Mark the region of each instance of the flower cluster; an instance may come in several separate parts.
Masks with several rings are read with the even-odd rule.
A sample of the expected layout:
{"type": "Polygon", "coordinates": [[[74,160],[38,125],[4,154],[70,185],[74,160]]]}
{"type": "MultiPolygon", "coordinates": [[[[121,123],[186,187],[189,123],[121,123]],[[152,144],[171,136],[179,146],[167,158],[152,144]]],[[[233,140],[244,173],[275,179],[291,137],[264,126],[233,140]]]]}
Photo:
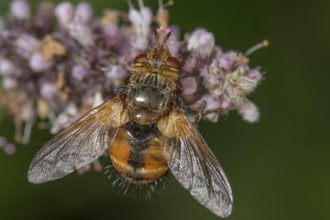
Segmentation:
{"type": "MultiPolygon", "coordinates": [[[[102,17],[98,18],[93,15],[93,11],[90,5],[84,2],[74,5],[69,2],[63,2],[56,5],[47,1],[39,4],[35,14],[31,13],[30,4],[25,0],[12,0],[10,7],[10,12],[7,18],[0,17],[0,72],[2,87],[0,94],[0,105],[13,117],[16,128],[15,141],[28,144],[32,126],[36,125],[40,128],[47,129],[52,133],[56,133],[73,122],[84,113],[103,102],[103,98],[109,99],[117,93],[122,85],[122,81],[130,72],[130,67],[135,56],[146,51],[148,47],[154,40],[152,26],[156,21],[163,29],[171,28],[172,34],[166,45],[173,56],[182,63],[180,81],[183,90],[181,98],[188,111],[193,115],[202,112],[203,118],[215,123],[220,116],[236,109],[245,121],[255,122],[259,115],[257,107],[246,98],[249,93],[253,92],[262,78],[259,68],[249,68],[247,55],[236,51],[223,51],[220,47],[215,45],[214,35],[201,27],[181,39],[179,28],[168,24],[168,11],[166,7],[174,2],[162,3],[155,14],[139,0],[139,9],[129,3],[128,13],[114,10],[105,10],[102,17]]],[[[14,146],[2,138],[0,142],[0,147],[9,154],[13,153],[14,146]]]]}

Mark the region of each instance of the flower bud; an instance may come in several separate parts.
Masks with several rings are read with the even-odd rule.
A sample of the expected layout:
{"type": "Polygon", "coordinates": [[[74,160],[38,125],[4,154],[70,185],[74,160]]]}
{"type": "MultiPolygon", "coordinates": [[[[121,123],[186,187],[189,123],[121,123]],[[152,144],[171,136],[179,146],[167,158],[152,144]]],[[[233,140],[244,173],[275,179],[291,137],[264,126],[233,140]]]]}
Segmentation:
{"type": "Polygon", "coordinates": [[[137,32],[139,36],[147,37],[150,31],[150,25],[152,21],[152,13],[150,9],[150,8],[144,6],[142,1],[139,1],[140,5],[140,11],[139,11],[132,6],[130,6],[128,17],[129,20],[136,29],[137,32]]]}
{"type": "Polygon", "coordinates": [[[26,20],[30,18],[31,14],[30,6],[26,0],[15,0],[11,2],[10,8],[10,12],[12,16],[18,19],[22,20],[26,20]]]}
{"type": "Polygon", "coordinates": [[[119,47],[124,43],[125,37],[121,32],[121,30],[117,27],[119,26],[112,24],[110,24],[104,27],[104,33],[106,42],[108,47],[119,47]]]}
{"type": "Polygon", "coordinates": [[[259,69],[250,69],[247,73],[247,77],[251,79],[260,80],[261,78],[261,74],[259,69]]]}
{"type": "Polygon", "coordinates": [[[235,62],[237,61],[237,53],[233,52],[228,52],[226,53],[225,53],[221,56],[220,56],[218,60],[218,64],[220,69],[226,72],[230,70],[235,62]]]}
{"type": "Polygon", "coordinates": [[[182,78],[183,94],[184,95],[191,95],[195,93],[197,91],[198,85],[195,77],[187,77],[183,79],[182,78]]]}
{"type": "Polygon", "coordinates": [[[91,5],[89,3],[85,2],[83,2],[79,3],[76,7],[76,14],[80,14],[78,15],[81,16],[82,21],[86,23],[88,23],[91,19],[93,15],[93,11],[91,5]]]}
{"type": "Polygon", "coordinates": [[[18,84],[16,79],[8,77],[4,77],[6,78],[3,78],[2,82],[3,86],[3,88],[8,90],[15,89],[18,87],[18,84]]]}
{"type": "Polygon", "coordinates": [[[31,56],[32,53],[36,50],[40,43],[40,41],[36,38],[33,36],[26,34],[22,34],[16,39],[15,44],[18,52],[23,58],[27,58],[31,56]]]}
{"type": "Polygon", "coordinates": [[[57,133],[64,128],[68,126],[76,120],[76,116],[78,115],[78,109],[74,103],[68,103],[68,107],[67,105],[66,108],[61,114],[59,114],[52,126],[50,130],[51,133],[53,134],[57,133]]]}
{"type": "Polygon", "coordinates": [[[184,63],[184,64],[183,68],[184,72],[189,73],[193,73],[197,66],[197,62],[196,57],[192,56],[188,57],[184,63]]]}
{"type": "Polygon", "coordinates": [[[15,145],[11,143],[8,143],[4,146],[3,151],[8,155],[13,155],[16,151],[16,147],[15,145]]]}
{"type": "Polygon", "coordinates": [[[78,41],[82,46],[87,47],[88,47],[94,44],[94,41],[92,32],[88,24],[84,23],[81,16],[78,14],[77,14],[69,25],[68,28],[69,32],[71,37],[78,41]]]}
{"type": "Polygon", "coordinates": [[[231,104],[231,101],[227,95],[223,94],[224,95],[221,95],[219,99],[220,103],[220,108],[224,110],[225,111],[226,111],[230,108],[231,104]]]}
{"type": "Polygon", "coordinates": [[[29,65],[31,69],[35,72],[42,72],[47,70],[51,68],[53,64],[52,60],[47,60],[41,55],[43,54],[38,53],[34,53],[31,57],[29,61],[29,65]]]}
{"type": "MultiPolygon", "coordinates": [[[[144,51],[148,48],[149,42],[147,38],[141,37],[134,37],[131,39],[131,43],[130,45],[132,48],[133,49],[140,52],[140,51],[144,51]]],[[[132,59],[133,58],[137,55],[130,54],[132,55],[132,59]]]]}
{"type": "Polygon", "coordinates": [[[62,26],[67,26],[72,20],[74,16],[74,10],[73,5],[69,2],[63,2],[59,4],[58,4],[55,9],[55,14],[57,18],[57,19],[62,26]]]}
{"type": "Polygon", "coordinates": [[[17,67],[9,60],[7,59],[0,59],[0,74],[4,76],[10,76],[17,75],[18,73],[17,67]]]}
{"type": "Polygon", "coordinates": [[[120,65],[113,65],[109,66],[109,67],[105,69],[106,73],[106,77],[112,81],[121,80],[126,74],[126,70],[120,65]]]}
{"type": "Polygon", "coordinates": [[[203,59],[207,57],[211,54],[215,44],[215,40],[213,34],[205,30],[206,29],[199,29],[195,30],[191,35],[188,42],[188,50],[195,51],[200,55],[203,59]]]}
{"type": "Polygon", "coordinates": [[[48,83],[43,83],[41,86],[40,92],[41,96],[47,99],[51,99],[53,96],[55,92],[55,85],[53,83],[47,82],[48,83]]]}
{"type": "Polygon", "coordinates": [[[80,81],[88,74],[86,69],[83,66],[79,65],[75,65],[72,70],[72,76],[76,79],[80,81]]]}
{"type": "MultiPolygon", "coordinates": [[[[220,107],[220,103],[208,94],[204,94],[206,95],[203,95],[201,100],[204,100],[206,105],[205,106],[205,111],[210,110],[214,110],[219,108],[220,107]]],[[[216,113],[210,113],[212,114],[208,114],[206,117],[209,121],[214,122],[218,121],[218,114],[216,113]]]]}
{"type": "Polygon", "coordinates": [[[238,112],[245,121],[248,122],[253,123],[258,121],[260,114],[258,109],[256,105],[253,103],[249,101],[245,101],[240,107],[238,111],[238,112]]]}

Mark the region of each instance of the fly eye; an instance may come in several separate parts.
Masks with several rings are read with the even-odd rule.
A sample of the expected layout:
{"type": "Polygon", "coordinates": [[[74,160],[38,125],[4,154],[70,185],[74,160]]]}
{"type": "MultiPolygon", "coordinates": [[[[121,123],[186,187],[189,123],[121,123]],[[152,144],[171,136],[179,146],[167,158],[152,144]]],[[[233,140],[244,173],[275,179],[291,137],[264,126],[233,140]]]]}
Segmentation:
{"type": "Polygon", "coordinates": [[[136,56],[133,62],[136,63],[143,63],[147,62],[147,54],[143,53],[144,54],[140,54],[136,56]]]}
{"type": "Polygon", "coordinates": [[[169,57],[166,62],[166,65],[175,69],[179,69],[180,68],[180,64],[178,60],[177,59],[173,57],[169,57]]]}

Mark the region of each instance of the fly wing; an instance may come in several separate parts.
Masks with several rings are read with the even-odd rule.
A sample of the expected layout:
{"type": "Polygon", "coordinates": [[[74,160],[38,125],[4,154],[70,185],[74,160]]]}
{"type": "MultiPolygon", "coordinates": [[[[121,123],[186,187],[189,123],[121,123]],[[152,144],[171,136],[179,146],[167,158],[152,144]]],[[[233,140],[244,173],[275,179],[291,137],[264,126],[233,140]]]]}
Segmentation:
{"type": "Polygon", "coordinates": [[[210,150],[202,137],[195,127],[190,123],[180,108],[176,107],[167,117],[161,119],[158,123],[158,127],[163,135],[161,144],[167,158],[168,166],[175,177],[185,189],[187,189],[196,200],[215,214],[221,217],[228,217],[231,213],[233,200],[231,188],[224,172],[215,156],[210,150]]]}
{"type": "Polygon", "coordinates": [[[118,130],[118,127],[127,122],[127,113],[123,106],[120,96],[118,96],[113,99],[93,109],[87,113],[70,126],[65,129],[48,142],[36,155],[31,163],[28,173],[28,180],[33,183],[41,183],[53,180],[58,179],[86,165],[100,157],[108,147],[115,137],[118,130]]]}

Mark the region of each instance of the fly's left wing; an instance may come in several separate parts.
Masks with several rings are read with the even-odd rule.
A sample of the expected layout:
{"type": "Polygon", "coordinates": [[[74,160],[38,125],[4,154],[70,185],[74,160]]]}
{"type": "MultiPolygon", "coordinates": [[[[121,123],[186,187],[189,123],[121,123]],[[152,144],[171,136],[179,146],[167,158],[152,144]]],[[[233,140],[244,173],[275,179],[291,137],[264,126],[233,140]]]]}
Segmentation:
{"type": "Polygon", "coordinates": [[[120,95],[113,99],[93,109],[87,113],[70,126],[61,132],[48,142],[36,155],[31,163],[28,173],[28,180],[33,183],[41,183],[53,180],[58,179],[90,163],[100,157],[109,146],[117,134],[118,128],[128,120],[127,112],[124,108],[120,95]]]}
{"type": "Polygon", "coordinates": [[[210,150],[198,131],[189,121],[179,107],[175,107],[168,116],[162,118],[157,125],[163,135],[161,144],[165,154],[169,168],[174,176],[180,183],[196,200],[215,214],[221,217],[228,217],[231,213],[233,200],[231,188],[224,172],[216,158],[210,150]]]}

